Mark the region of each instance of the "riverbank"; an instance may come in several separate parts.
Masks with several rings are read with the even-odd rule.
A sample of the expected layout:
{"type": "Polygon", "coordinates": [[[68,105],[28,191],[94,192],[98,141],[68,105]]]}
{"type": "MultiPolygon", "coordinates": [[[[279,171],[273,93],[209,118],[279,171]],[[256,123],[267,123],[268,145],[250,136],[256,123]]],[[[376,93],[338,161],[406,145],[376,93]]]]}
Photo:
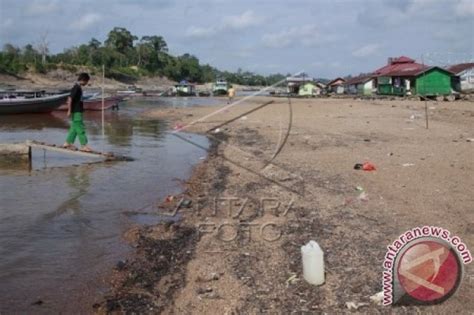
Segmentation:
{"type": "MultiPolygon", "coordinates": [[[[461,313],[474,307],[471,297],[474,293],[472,264],[465,267],[466,276],[459,291],[442,305],[427,307],[399,307],[387,309],[371,302],[369,297],[381,291],[382,263],[387,246],[403,232],[417,226],[430,225],[443,227],[460,236],[472,252],[474,247],[474,179],[471,175],[474,169],[474,148],[473,135],[474,107],[472,102],[429,103],[429,130],[425,129],[424,103],[416,101],[370,101],[318,99],[292,99],[292,113],[286,99],[257,97],[203,120],[198,120],[215,111],[216,107],[199,107],[150,110],[145,117],[169,119],[178,129],[193,123],[187,131],[207,134],[214,144],[208,158],[195,168],[193,175],[187,182],[183,197],[193,201],[193,206],[179,211],[183,218],[179,223],[170,223],[134,230],[126,237],[137,249],[136,259],[118,265],[111,293],[99,307],[99,312],[115,311],[156,312],[167,314],[202,314],[322,312],[339,313],[348,311],[347,302],[361,303],[358,310],[363,313],[398,313],[429,312],[434,314],[461,313]],[[318,241],[325,252],[326,270],[326,283],[319,287],[309,286],[301,277],[300,246],[312,239],[318,241]],[[372,172],[353,170],[354,163],[373,162],[378,170],[372,172]],[[274,103],[250,114],[244,113],[270,100],[274,103]]],[[[173,209],[174,203],[164,206],[173,209]]]]}
{"type": "MultiPolygon", "coordinates": [[[[77,78],[77,74],[66,70],[59,69],[51,71],[46,74],[27,72],[19,76],[14,76],[2,73],[0,73],[0,88],[7,87],[22,89],[69,89],[77,78]]],[[[165,77],[157,76],[155,77],[143,77],[132,83],[127,83],[108,78],[105,78],[104,84],[104,88],[108,91],[126,90],[131,85],[146,91],[166,91],[177,83],[165,77]]],[[[91,80],[88,89],[98,89],[102,88],[102,79],[101,74],[97,74],[91,73],[91,80]]],[[[195,85],[198,91],[212,91],[213,82],[202,84],[195,85]]],[[[251,88],[246,86],[234,84],[235,90],[245,90],[251,88]]],[[[90,72],[87,68],[83,68],[78,71],[90,72]]],[[[260,87],[251,87],[255,89],[260,87]]]]}
{"type": "MultiPolygon", "coordinates": [[[[66,70],[59,69],[51,71],[46,74],[42,74],[29,72],[25,73],[20,76],[14,76],[0,73],[0,85],[3,86],[26,89],[37,89],[41,88],[50,89],[69,89],[73,83],[77,80],[77,74],[66,70]]],[[[109,91],[126,90],[128,86],[133,85],[147,91],[163,91],[174,85],[175,82],[164,77],[143,77],[132,84],[132,83],[121,82],[107,77],[104,82],[104,88],[109,91]]],[[[100,89],[102,86],[102,78],[101,74],[91,73],[91,80],[87,88],[90,89],[100,89]]],[[[80,71],[89,72],[87,68],[77,70],[80,71]]]]}

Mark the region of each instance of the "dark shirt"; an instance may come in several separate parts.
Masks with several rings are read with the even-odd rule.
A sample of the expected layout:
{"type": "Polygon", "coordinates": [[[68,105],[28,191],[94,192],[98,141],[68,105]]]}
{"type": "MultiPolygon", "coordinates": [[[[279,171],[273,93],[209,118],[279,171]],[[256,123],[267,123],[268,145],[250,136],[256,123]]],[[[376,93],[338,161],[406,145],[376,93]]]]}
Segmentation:
{"type": "Polygon", "coordinates": [[[82,93],[83,95],[81,86],[77,83],[76,83],[72,89],[70,94],[71,100],[71,111],[72,113],[79,112],[84,112],[83,108],[82,93]]]}

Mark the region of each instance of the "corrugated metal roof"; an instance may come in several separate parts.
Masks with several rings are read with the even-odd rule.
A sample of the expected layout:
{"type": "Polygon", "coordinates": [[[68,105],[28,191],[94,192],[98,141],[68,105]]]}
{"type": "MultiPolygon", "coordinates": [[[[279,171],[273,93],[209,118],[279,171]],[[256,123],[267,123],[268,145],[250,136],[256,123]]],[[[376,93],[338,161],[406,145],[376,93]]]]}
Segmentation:
{"type": "Polygon", "coordinates": [[[351,85],[360,83],[364,83],[371,80],[374,76],[373,74],[368,74],[370,75],[364,75],[349,79],[343,84],[347,85],[351,85]]]}
{"type": "Polygon", "coordinates": [[[474,63],[462,63],[460,64],[452,65],[448,67],[447,66],[447,70],[452,72],[456,74],[457,74],[467,69],[474,68],[474,63]]]}
{"type": "Polygon", "coordinates": [[[413,59],[403,56],[397,58],[390,58],[387,65],[376,70],[373,72],[377,75],[387,75],[388,73],[399,72],[407,71],[408,72],[414,72],[422,69],[427,66],[417,63],[413,59]]]}
{"type": "Polygon", "coordinates": [[[327,86],[331,86],[335,84],[338,81],[342,81],[341,83],[337,83],[336,85],[340,85],[345,83],[346,80],[342,79],[344,78],[339,77],[337,78],[336,78],[328,83],[327,82],[327,86]]]}
{"type": "Polygon", "coordinates": [[[397,76],[402,77],[415,77],[420,75],[421,74],[436,68],[448,73],[452,75],[456,74],[448,70],[435,66],[431,67],[425,66],[419,69],[411,69],[397,70],[378,75],[378,77],[384,76],[397,77],[397,76]]]}

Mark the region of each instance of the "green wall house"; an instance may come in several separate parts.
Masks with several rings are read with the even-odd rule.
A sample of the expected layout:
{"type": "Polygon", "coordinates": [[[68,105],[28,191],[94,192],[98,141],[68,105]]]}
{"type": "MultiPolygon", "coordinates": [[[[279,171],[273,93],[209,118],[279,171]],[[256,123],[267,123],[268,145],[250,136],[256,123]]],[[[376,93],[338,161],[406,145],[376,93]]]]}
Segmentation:
{"type": "Polygon", "coordinates": [[[451,95],[452,89],[451,79],[454,74],[444,69],[437,67],[433,67],[423,71],[416,76],[415,84],[413,88],[413,94],[425,96],[451,95]]]}
{"type": "Polygon", "coordinates": [[[437,67],[425,67],[424,69],[408,70],[385,73],[385,74],[377,77],[377,93],[381,95],[392,95],[401,96],[410,95],[433,96],[446,96],[452,94],[452,78],[454,74],[444,69],[437,67]]]}

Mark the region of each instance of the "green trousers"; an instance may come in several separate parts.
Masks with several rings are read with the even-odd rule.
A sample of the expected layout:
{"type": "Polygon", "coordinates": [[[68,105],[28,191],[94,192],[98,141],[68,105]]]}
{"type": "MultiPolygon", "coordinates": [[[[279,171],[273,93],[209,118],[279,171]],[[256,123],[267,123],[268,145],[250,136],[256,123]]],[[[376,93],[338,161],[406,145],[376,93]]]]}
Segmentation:
{"type": "Polygon", "coordinates": [[[71,114],[71,125],[69,130],[68,133],[66,141],[69,144],[74,144],[76,137],[76,135],[79,139],[80,144],[83,146],[87,144],[88,140],[85,133],[85,128],[83,120],[83,113],[79,112],[76,112],[71,114]]]}

